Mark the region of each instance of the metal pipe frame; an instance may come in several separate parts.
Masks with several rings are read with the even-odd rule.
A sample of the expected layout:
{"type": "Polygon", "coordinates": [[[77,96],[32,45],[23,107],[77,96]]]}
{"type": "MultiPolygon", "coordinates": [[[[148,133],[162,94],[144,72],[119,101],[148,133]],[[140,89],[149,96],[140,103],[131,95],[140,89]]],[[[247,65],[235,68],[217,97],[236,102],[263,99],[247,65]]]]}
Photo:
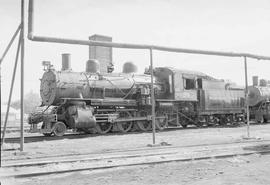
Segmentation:
{"type": "Polygon", "coordinates": [[[20,133],[21,140],[20,141],[20,151],[23,151],[24,145],[24,46],[25,48],[24,43],[24,0],[21,0],[21,39],[21,59],[21,105],[20,110],[21,108],[20,115],[21,113],[20,124],[21,128],[20,133]]]}
{"type": "Polygon", "coordinates": [[[2,56],[0,60],[0,65],[1,65],[3,61],[11,46],[15,39],[21,28],[21,24],[19,24],[19,25],[12,37],[9,43],[2,56]]]}
{"type": "Polygon", "coordinates": [[[111,42],[106,42],[87,40],[83,40],[64,38],[55,37],[35,36],[34,34],[34,30],[33,26],[34,22],[34,0],[29,0],[28,17],[28,39],[33,41],[44,42],[60,43],[65,44],[84,45],[91,46],[96,46],[111,47],[116,48],[137,49],[142,49],[164,51],[168,52],[185,53],[195,54],[212,55],[218,56],[233,57],[245,57],[252,58],[260,60],[270,60],[270,56],[264,56],[247,53],[239,53],[229,52],[213,51],[203,50],[189,49],[172,47],[160,46],[156,45],[138,44],[121,43],[111,42]]]}
{"type": "Polygon", "coordinates": [[[155,116],[156,118],[155,113],[155,103],[154,90],[154,86],[153,71],[153,52],[151,48],[150,50],[150,66],[151,70],[150,68],[151,78],[151,99],[152,115],[152,127],[153,139],[152,137],[153,141],[153,145],[155,145],[155,120],[156,122],[155,118],[156,120],[155,116]]]}
{"type": "Polygon", "coordinates": [[[10,90],[9,95],[8,103],[6,113],[4,124],[3,133],[1,143],[2,148],[5,141],[5,137],[7,122],[9,114],[9,112],[11,101],[15,79],[17,67],[17,65],[19,57],[20,50],[21,44],[21,32],[19,38],[18,43],[17,50],[16,54],[14,67],[13,69],[13,73],[12,77],[10,90]]]}
{"type": "Polygon", "coordinates": [[[250,124],[249,115],[250,117],[249,109],[248,94],[249,93],[248,90],[248,82],[247,78],[248,80],[247,67],[247,59],[248,58],[244,57],[244,61],[245,75],[245,93],[246,107],[247,121],[246,119],[247,123],[247,138],[251,137],[250,136],[250,124]]]}

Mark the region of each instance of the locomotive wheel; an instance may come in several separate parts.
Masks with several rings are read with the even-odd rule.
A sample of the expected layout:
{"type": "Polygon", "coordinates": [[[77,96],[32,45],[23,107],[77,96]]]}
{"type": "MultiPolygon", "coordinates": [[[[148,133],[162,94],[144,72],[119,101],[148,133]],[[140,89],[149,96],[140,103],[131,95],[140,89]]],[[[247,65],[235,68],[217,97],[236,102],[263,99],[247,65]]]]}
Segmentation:
{"type": "MultiPolygon", "coordinates": [[[[140,120],[142,121],[137,121],[136,124],[141,131],[147,131],[151,129],[151,125],[149,121],[145,120],[140,120]]],[[[147,117],[147,115],[148,115],[146,111],[142,111],[138,113],[138,116],[143,117],[147,117]]]]}
{"type": "Polygon", "coordinates": [[[112,123],[104,122],[100,123],[97,123],[96,125],[96,129],[99,134],[106,134],[107,133],[112,129],[113,125],[112,123]]]}
{"type": "Polygon", "coordinates": [[[157,117],[155,122],[156,128],[156,129],[160,130],[164,130],[167,126],[168,124],[167,119],[168,121],[166,114],[162,112],[158,112],[156,113],[156,117],[157,117]],[[158,117],[162,117],[163,118],[158,118],[158,117]]]}
{"type": "Polygon", "coordinates": [[[59,137],[64,135],[66,131],[66,125],[62,122],[56,122],[53,126],[53,131],[54,135],[59,137]]]}
{"type": "Polygon", "coordinates": [[[180,124],[182,127],[183,128],[187,128],[188,124],[188,122],[185,118],[181,118],[183,119],[180,119],[180,124]]]}
{"type": "MultiPolygon", "coordinates": [[[[53,135],[53,132],[49,132],[51,133],[42,133],[44,136],[49,137],[53,135]]],[[[45,125],[44,127],[44,123],[41,127],[41,129],[44,129],[45,125]]]]}
{"type": "MultiPolygon", "coordinates": [[[[117,127],[118,128],[120,132],[125,133],[131,130],[132,126],[133,126],[133,122],[131,121],[127,121],[123,122],[120,122],[116,123],[117,127]]],[[[125,111],[124,112],[120,112],[120,118],[132,118],[132,116],[129,112],[125,111]]]]}
{"type": "Polygon", "coordinates": [[[195,120],[195,125],[198,127],[203,127],[206,120],[205,121],[205,117],[201,116],[197,116],[199,117],[195,120]]]}
{"type": "Polygon", "coordinates": [[[44,136],[49,137],[53,135],[53,133],[42,133],[44,136]]]}

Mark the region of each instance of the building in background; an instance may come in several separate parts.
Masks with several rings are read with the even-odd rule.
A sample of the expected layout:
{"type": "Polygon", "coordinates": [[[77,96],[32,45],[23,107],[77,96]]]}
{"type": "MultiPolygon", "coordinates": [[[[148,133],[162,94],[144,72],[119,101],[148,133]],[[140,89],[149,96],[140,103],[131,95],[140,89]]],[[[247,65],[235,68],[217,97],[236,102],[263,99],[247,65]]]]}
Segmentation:
{"type": "MultiPolygon", "coordinates": [[[[8,122],[14,122],[19,121],[20,117],[20,110],[17,110],[11,107],[10,107],[9,111],[8,122]]],[[[4,123],[7,109],[7,105],[1,105],[1,126],[4,123]]]]}

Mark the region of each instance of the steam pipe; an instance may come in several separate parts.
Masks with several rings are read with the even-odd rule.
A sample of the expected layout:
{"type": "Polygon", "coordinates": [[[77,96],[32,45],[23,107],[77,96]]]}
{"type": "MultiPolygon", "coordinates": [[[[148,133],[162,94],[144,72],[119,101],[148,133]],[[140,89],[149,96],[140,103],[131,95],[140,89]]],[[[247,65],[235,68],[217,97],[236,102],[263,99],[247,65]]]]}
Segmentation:
{"type": "Polygon", "coordinates": [[[28,19],[28,39],[33,41],[44,42],[61,43],[66,44],[85,45],[109,47],[117,48],[138,49],[145,49],[150,50],[148,49],[163,51],[171,52],[184,53],[196,54],[213,55],[217,56],[236,57],[245,57],[252,58],[260,60],[270,60],[270,56],[266,56],[256,55],[248,53],[243,53],[225,52],[217,51],[201,50],[189,49],[170,47],[154,45],[136,44],[123,43],[109,42],[96,41],[86,40],[70,39],[66,38],[50,37],[40,36],[36,36],[35,37],[33,28],[34,20],[34,0],[29,0],[28,19]]]}

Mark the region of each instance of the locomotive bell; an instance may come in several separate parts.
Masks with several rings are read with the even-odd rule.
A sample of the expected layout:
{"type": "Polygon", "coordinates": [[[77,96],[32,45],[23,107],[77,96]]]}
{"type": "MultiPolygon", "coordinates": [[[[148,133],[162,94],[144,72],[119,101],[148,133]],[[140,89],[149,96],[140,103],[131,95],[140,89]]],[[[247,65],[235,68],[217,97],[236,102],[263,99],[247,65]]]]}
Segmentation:
{"type": "Polygon", "coordinates": [[[121,72],[126,73],[136,73],[137,71],[137,66],[132,62],[126,62],[123,66],[123,71],[121,72]]]}
{"type": "Polygon", "coordinates": [[[89,59],[86,63],[86,72],[93,73],[99,73],[100,71],[100,64],[98,60],[94,59],[89,59]]]}

